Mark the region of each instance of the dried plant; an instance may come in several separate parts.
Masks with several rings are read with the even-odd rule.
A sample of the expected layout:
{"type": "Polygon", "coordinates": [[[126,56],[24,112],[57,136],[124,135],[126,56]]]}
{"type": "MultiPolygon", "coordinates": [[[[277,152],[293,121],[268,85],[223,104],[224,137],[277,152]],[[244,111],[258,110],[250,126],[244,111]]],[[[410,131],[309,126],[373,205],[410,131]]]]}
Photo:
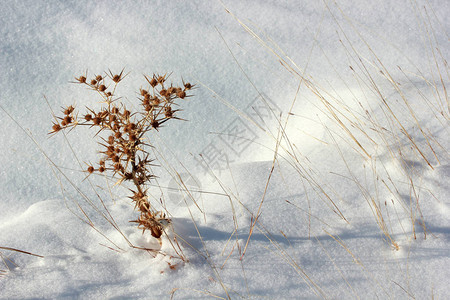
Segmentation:
{"type": "Polygon", "coordinates": [[[164,227],[171,222],[163,212],[155,210],[149,201],[146,185],[155,176],[150,169],[152,160],[146,150],[151,146],[144,138],[148,132],[154,129],[158,130],[164,123],[171,119],[179,119],[175,115],[179,109],[174,109],[177,101],[190,97],[187,93],[194,87],[189,83],[185,83],[181,86],[168,85],[166,82],[168,75],[161,75],[143,76],[149,85],[147,89],[141,88],[139,92],[140,109],[136,111],[129,110],[115,94],[117,85],[126,77],[123,70],[117,75],[110,71],[104,75],[93,76],[89,81],[87,75],[77,77],[75,83],[83,85],[100,95],[103,100],[101,109],[97,111],[88,107],[84,114],[79,114],[74,105],[63,108],[62,115],[56,117],[50,134],[55,134],[67,129],[71,130],[79,126],[86,126],[98,130],[95,136],[100,139],[99,143],[102,155],[97,165],[89,165],[86,171],[88,174],[109,172],[118,179],[118,183],[130,182],[132,187],[130,190],[132,194],[129,198],[133,201],[140,214],[136,220],[130,221],[137,223],[140,229],[150,231],[152,236],[159,240],[164,231],[164,227]]]}

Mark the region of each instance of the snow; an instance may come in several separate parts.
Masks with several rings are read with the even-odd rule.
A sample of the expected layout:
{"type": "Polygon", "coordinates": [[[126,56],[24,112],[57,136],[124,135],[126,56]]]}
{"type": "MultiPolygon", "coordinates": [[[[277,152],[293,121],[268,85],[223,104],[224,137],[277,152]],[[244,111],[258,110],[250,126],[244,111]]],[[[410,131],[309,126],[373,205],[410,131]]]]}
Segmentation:
{"type": "Polygon", "coordinates": [[[446,1],[400,1],[389,1],[231,1],[6,1],[0,12],[0,118],[2,125],[0,136],[0,271],[0,299],[162,299],[225,298],[314,299],[403,299],[450,298],[450,234],[448,109],[448,36],[450,4],[446,1]],[[52,123],[52,111],[74,103],[79,107],[100,105],[94,93],[71,82],[76,76],[123,70],[128,74],[116,91],[129,106],[136,102],[136,92],[146,84],[142,74],[169,73],[174,84],[184,80],[196,85],[194,96],[183,102],[178,116],[189,121],[174,121],[148,137],[154,146],[156,180],[149,185],[152,203],[163,201],[172,221],[157,256],[129,245],[158,249],[159,243],[147,232],[143,235],[130,220],[137,218],[125,186],[114,186],[115,179],[85,175],[86,163],[98,161],[98,148],[92,131],[81,129],[62,135],[48,136],[52,123]],[[169,242],[176,237],[186,261],[181,260],[169,242]],[[39,254],[42,258],[1,248],[8,247],[39,254]],[[189,191],[181,189],[180,177],[189,191]],[[112,219],[120,229],[111,226],[112,219]]]}

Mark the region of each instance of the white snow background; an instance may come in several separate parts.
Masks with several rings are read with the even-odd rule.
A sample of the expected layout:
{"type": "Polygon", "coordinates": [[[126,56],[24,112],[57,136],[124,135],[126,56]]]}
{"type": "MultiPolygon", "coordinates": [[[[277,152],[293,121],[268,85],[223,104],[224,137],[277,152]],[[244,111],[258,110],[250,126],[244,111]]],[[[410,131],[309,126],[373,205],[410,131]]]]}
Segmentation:
{"type": "Polygon", "coordinates": [[[448,70],[450,2],[441,0],[353,1],[198,1],[1,1],[0,8],[0,245],[37,254],[43,258],[0,248],[0,299],[195,299],[199,298],[336,299],[450,299],[450,265],[449,141],[448,70]],[[124,68],[127,75],[117,90],[127,105],[137,105],[138,90],[146,84],[143,74],[170,73],[169,81],[195,83],[194,96],[183,101],[178,116],[188,121],[174,120],[150,134],[157,178],[148,186],[153,204],[163,199],[172,219],[171,236],[177,235],[187,261],[178,260],[167,238],[162,239],[162,253],[155,257],[143,250],[131,248],[122,236],[82,199],[84,194],[105,213],[95,193],[99,194],[123,233],[134,245],[144,247],[156,244],[148,232],[143,235],[130,220],[137,218],[126,187],[114,186],[115,181],[93,174],[86,179],[86,165],[99,160],[94,132],[82,129],[49,136],[53,120],[51,109],[59,113],[62,107],[75,104],[79,108],[98,105],[96,94],[73,82],[75,76],[118,73],[124,68]],[[77,202],[86,211],[96,228],[84,223],[77,202]],[[189,191],[179,188],[184,181],[189,191]]]}

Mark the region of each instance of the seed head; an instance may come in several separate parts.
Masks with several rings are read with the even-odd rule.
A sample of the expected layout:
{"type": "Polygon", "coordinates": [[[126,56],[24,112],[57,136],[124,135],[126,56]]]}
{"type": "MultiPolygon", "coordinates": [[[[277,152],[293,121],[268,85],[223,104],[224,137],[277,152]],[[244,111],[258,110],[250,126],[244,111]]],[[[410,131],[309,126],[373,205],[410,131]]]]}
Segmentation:
{"type": "Polygon", "coordinates": [[[99,117],[94,117],[92,120],[94,125],[100,125],[101,122],[101,118],[99,117]]]}
{"type": "Polygon", "coordinates": [[[109,120],[110,122],[114,122],[118,119],[117,118],[115,115],[111,114],[109,116],[109,120]]]}
{"type": "Polygon", "coordinates": [[[79,78],[74,78],[80,83],[86,83],[86,77],[84,76],[80,76],[79,78]]]}
{"type": "Polygon", "coordinates": [[[67,124],[70,124],[72,122],[72,118],[70,116],[66,116],[63,121],[64,122],[67,124]]]}
{"type": "Polygon", "coordinates": [[[53,132],[57,132],[61,130],[61,126],[59,124],[55,124],[52,126],[53,132]]]}
{"type": "Polygon", "coordinates": [[[151,105],[154,106],[158,106],[160,103],[161,102],[159,98],[155,97],[154,96],[151,102],[151,105]]]}
{"type": "Polygon", "coordinates": [[[184,99],[186,97],[186,93],[183,91],[179,91],[177,94],[177,95],[179,98],[184,99]]]}
{"type": "Polygon", "coordinates": [[[165,116],[168,118],[172,118],[173,116],[173,112],[171,107],[170,106],[166,106],[168,107],[165,107],[165,116]]]}
{"type": "Polygon", "coordinates": [[[157,128],[159,127],[159,122],[157,120],[153,120],[152,122],[151,120],[151,126],[156,129],[157,128]]]}
{"type": "Polygon", "coordinates": [[[74,110],[74,107],[73,106],[69,106],[64,110],[64,114],[67,115],[71,114],[74,110]]]}
{"type": "Polygon", "coordinates": [[[114,114],[118,114],[119,110],[117,107],[113,107],[111,110],[111,113],[114,114]]]}

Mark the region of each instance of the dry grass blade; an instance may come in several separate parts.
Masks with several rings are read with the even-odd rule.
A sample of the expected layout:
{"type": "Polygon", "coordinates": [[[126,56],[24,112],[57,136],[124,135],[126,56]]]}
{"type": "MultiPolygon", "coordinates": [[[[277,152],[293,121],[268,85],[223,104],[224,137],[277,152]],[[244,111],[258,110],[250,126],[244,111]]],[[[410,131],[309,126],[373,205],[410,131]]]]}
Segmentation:
{"type": "MultiPolygon", "coordinates": [[[[241,256],[241,260],[242,260],[245,254],[251,238],[253,231],[258,220],[261,214],[261,211],[262,207],[267,191],[274,170],[278,152],[279,143],[278,141],[275,147],[274,156],[272,163],[271,169],[269,173],[268,178],[266,182],[264,192],[257,211],[255,215],[252,215],[252,220],[249,233],[243,252],[241,256]]],[[[276,140],[280,141],[280,138],[276,140]]]]}
{"type": "MultiPolygon", "coordinates": [[[[7,275],[8,271],[10,271],[10,265],[18,266],[9,258],[8,257],[4,257],[3,253],[0,251],[0,257],[3,262],[3,263],[7,270],[1,269],[0,270],[0,277],[7,275]]],[[[17,252],[23,254],[29,255],[41,258],[44,258],[44,256],[43,256],[26,251],[14,248],[8,247],[0,246],[0,250],[12,251],[13,252],[17,252]]]]}
{"type": "Polygon", "coordinates": [[[25,254],[34,256],[42,258],[45,256],[43,256],[29,252],[22,250],[14,248],[0,246],[0,249],[6,250],[13,251],[25,254]]]}

